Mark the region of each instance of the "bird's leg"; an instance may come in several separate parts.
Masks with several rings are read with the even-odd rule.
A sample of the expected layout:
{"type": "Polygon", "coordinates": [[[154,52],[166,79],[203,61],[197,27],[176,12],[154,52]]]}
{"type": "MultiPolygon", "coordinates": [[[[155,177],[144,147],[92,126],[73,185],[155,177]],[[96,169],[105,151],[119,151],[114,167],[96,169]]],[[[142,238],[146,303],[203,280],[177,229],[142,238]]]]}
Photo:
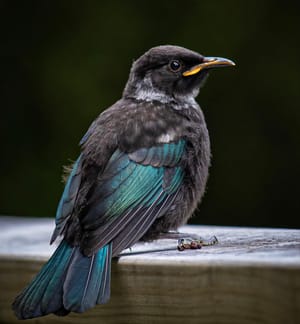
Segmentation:
{"type": "Polygon", "coordinates": [[[193,233],[168,232],[167,232],[159,234],[159,239],[177,239],[178,243],[177,247],[179,251],[182,251],[186,249],[199,249],[203,246],[209,246],[214,245],[218,243],[218,240],[216,236],[212,236],[211,238],[207,239],[205,239],[198,235],[193,233]]]}

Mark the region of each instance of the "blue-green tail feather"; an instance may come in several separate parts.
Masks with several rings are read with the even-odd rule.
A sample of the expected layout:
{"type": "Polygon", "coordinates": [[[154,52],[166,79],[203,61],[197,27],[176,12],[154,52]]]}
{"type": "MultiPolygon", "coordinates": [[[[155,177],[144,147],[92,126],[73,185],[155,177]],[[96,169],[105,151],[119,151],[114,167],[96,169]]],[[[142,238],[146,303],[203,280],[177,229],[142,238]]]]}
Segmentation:
{"type": "MultiPolygon", "coordinates": [[[[95,254],[90,257],[83,257],[78,248],[71,262],[70,267],[63,286],[65,291],[63,299],[64,307],[69,310],[75,312],[83,312],[97,304],[99,299],[102,304],[109,300],[109,293],[107,299],[103,300],[101,292],[101,286],[110,285],[106,282],[110,280],[110,271],[111,249],[110,245],[106,245],[95,254]],[[98,297],[100,292],[100,298],[98,297]]],[[[104,288],[103,294],[107,294],[104,288]]]]}
{"type": "Polygon", "coordinates": [[[98,251],[95,255],[88,257],[83,255],[78,247],[71,247],[64,241],[62,241],[56,251],[29,286],[16,298],[13,304],[13,309],[16,315],[20,319],[25,319],[37,317],[53,313],[60,315],[67,315],[70,311],[77,312],[83,312],[97,304],[104,303],[108,301],[110,294],[110,275],[111,253],[111,245],[107,245],[98,251]]]}

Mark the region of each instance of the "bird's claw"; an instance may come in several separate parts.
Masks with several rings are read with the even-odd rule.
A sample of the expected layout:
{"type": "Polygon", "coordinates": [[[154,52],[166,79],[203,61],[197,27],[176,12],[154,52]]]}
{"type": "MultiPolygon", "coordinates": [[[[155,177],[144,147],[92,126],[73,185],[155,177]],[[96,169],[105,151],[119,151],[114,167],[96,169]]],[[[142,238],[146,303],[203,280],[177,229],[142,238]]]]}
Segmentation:
{"type": "Polygon", "coordinates": [[[216,236],[214,236],[207,240],[201,238],[196,240],[189,238],[180,238],[178,241],[177,249],[180,251],[183,251],[187,249],[201,249],[203,245],[204,246],[209,246],[214,245],[218,243],[218,240],[216,236]]]}

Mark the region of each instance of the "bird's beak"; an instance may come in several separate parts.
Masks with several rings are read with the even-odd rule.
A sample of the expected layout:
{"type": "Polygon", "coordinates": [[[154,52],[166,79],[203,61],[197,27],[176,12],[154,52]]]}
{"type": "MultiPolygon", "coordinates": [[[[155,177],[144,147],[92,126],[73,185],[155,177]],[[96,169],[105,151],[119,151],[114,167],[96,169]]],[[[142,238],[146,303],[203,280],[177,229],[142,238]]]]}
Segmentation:
{"type": "Polygon", "coordinates": [[[232,61],[228,59],[219,57],[205,57],[202,63],[194,66],[190,69],[182,73],[184,74],[181,75],[185,76],[189,76],[194,75],[205,69],[209,68],[220,67],[231,66],[235,66],[235,63],[232,61]]]}

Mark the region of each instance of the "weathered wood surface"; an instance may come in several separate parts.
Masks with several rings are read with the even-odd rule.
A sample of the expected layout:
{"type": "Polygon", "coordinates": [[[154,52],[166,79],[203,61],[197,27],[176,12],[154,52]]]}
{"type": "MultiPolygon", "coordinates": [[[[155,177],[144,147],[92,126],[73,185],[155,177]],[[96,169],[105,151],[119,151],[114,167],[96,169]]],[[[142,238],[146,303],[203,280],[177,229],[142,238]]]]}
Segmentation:
{"type": "MultiPolygon", "coordinates": [[[[186,232],[197,233],[205,237],[216,235],[220,244],[198,250],[176,251],[176,241],[162,240],[156,242],[136,245],[131,251],[143,251],[155,248],[174,247],[173,251],[139,254],[121,257],[113,262],[112,273],[112,300],[106,305],[98,306],[84,314],[75,314],[65,317],[50,316],[26,321],[26,323],[141,323],[228,323],[232,324],[253,323],[291,323],[296,324],[300,323],[300,230],[186,226],[182,230],[186,232]]],[[[13,317],[10,305],[15,295],[26,285],[56,248],[48,245],[54,224],[52,219],[33,219],[1,217],[0,222],[1,233],[0,238],[0,323],[21,323],[13,317]]]]}

